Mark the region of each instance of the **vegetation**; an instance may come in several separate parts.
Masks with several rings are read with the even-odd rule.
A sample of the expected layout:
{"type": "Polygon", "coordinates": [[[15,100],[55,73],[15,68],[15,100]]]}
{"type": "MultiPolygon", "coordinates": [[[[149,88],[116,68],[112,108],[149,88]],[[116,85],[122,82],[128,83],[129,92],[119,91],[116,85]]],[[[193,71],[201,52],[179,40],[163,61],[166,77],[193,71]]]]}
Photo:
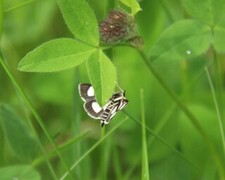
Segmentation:
{"type": "Polygon", "coordinates": [[[107,0],[102,1],[96,0],[26,0],[0,0],[0,161],[0,179],[76,179],[113,179],[124,180],[128,179],[159,180],[170,179],[177,180],[184,179],[225,180],[225,137],[224,133],[225,121],[225,63],[225,16],[224,12],[225,0],[207,0],[203,1],[187,0],[173,0],[169,1],[161,0],[119,0],[115,1],[107,0]],[[103,106],[109,100],[113,93],[119,90],[116,83],[126,91],[126,97],[129,101],[128,105],[113,118],[110,123],[102,128],[99,121],[91,119],[84,110],[82,102],[79,96],[78,83],[89,83],[93,85],[98,103],[103,106]]]}

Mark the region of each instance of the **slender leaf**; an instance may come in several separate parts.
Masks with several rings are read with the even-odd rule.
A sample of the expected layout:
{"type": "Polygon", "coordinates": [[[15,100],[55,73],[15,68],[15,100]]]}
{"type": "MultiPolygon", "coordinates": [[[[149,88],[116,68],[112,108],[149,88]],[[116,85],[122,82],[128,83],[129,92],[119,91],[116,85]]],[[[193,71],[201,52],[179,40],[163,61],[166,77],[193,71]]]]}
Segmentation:
{"type": "Polygon", "coordinates": [[[225,137],[224,133],[225,135],[223,128],[223,124],[221,112],[218,104],[218,99],[217,101],[215,90],[210,76],[209,72],[207,68],[205,68],[206,73],[209,83],[212,93],[213,99],[215,106],[215,110],[216,108],[218,122],[220,129],[221,138],[223,146],[223,150],[224,156],[225,158],[225,137]]]}
{"type": "Polygon", "coordinates": [[[140,90],[141,111],[142,127],[142,180],[149,180],[150,178],[149,174],[148,155],[147,143],[146,134],[145,116],[145,111],[144,96],[143,89],[140,90]]]}
{"type": "Polygon", "coordinates": [[[132,15],[134,15],[138,12],[142,10],[138,2],[136,1],[138,0],[120,0],[120,1],[131,9],[132,15]]]}
{"type": "Polygon", "coordinates": [[[34,137],[31,131],[27,126],[19,117],[10,107],[5,105],[1,105],[0,108],[0,121],[2,124],[3,129],[8,142],[17,156],[22,160],[24,161],[28,161],[32,160],[39,150],[39,145],[35,138],[34,137]]]}
{"type": "Polygon", "coordinates": [[[176,60],[176,61],[194,57],[203,53],[208,49],[211,42],[211,32],[210,27],[203,24],[197,21],[191,20],[183,20],[174,24],[166,30],[155,44],[152,49],[151,52],[151,56],[152,60],[156,60],[164,62],[167,61],[176,60]]]}
{"type": "Polygon", "coordinates": [[[212,26],[223,19],[224,19],[225,15],[224,13],[225,5],[225,0],[202,0],[198,1],[194,0],[183,0],[183,4],[184,6],[191,16],[192,16],[203,22],[212,26]]]}
{"type": "Polygon", "coordinates": [[[26,165],[14,165],[16,166],[11,166],[5,167],[0,169],[0,178],[6,180],[14,180],[18,179],[25,180],[31,180],[29,179],[36,180],[41,180],[41,177],[39,173],[34,169],[30,166],[26,165]]]}
{"type": "Polygon", "coordinates": [[[50,72],[64,70],[78,65],[87,60],[90,55],[95,50],[94,48],[75,40],[69,39],[63,38],[65,39],[58,39],[47,42],[43,44],[27,54],[21,61],[19,65],[18,69],[22,71],[33,72],[50,72]]]}
{"type": "Polygon", "coordinates": [[[115,86],[116,76],[116,70],[113,64],[107,56],[100,50],[96,51],[90,56],[90,57],[87,62],[87,66],[89,77],[94,88],[96,97],[98,101],[101,105],[105,104],[112,95],[115,86]]]}
{"type": "Polygon", "coordinates": [[[58,0],[58,3],[66,23],[68,27],[74,36],[79,39],[87,43],[97,46],[99,43],[99,33],[97,20],[93,11],[85,0],[58,0]]]}

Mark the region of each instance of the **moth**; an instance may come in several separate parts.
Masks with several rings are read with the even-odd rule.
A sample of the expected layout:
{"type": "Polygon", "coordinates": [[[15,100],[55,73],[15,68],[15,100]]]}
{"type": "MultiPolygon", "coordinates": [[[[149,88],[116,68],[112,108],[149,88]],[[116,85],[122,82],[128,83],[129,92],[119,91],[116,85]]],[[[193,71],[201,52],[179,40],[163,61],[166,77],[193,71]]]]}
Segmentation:
{"type": "Polygon", "coordinates": [[[97,103],[94,91],[94,89],[91,84],[83,83],[78,85],[78,90],[81,98],[84,102],[84,104],[83,106],[88,115],[94,119],[99,119],[102,127],[106,124],[108,124],[112,118],[116,115],[117,112],[121,110],[127,105],[128,101],[125,97],[125,91],[121,89],[120,88],[121,91],[114,93],[112,96],[104,106],[102,107],[97,103]]]}

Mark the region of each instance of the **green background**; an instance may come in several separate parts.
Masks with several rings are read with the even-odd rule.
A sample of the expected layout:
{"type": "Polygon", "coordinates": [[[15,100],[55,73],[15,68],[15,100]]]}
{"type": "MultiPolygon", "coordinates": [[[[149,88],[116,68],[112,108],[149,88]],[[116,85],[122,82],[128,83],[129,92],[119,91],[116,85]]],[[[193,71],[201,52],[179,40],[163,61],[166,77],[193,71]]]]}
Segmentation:
{"type": "MultiPolygon", "coordinates": [[[[85,44],[80,45],[67,39],[77,37],[89,45],[98,46],[99,40],[96,23],[104,19],[111,8],[119,7],[133,14],[137,8],[137,4],[128,4],[117,1],[112,1],[87,0],[86,2],[79,0],[60,1],[50,0],[27,1],[19,0],[5,0],[4,5],[0,0],[0,25],[3,18],[1,41],[0,90],[0,179],[9,179],[16,176],[26,179],[58,179],[68,172],[69,167],[73,167],[70,175],[65,179],[135,179],[145,179],[160,180],[169,179],[178,180],[182,179],[191,180],[195,179],[214,180],[225,178],[225,145],[223,132],[225,125],[224,113],[225,59],[225,17],[224,12],[225,0],[208,0],[204,1],[184,0],[143,0],[139,2],[142,9],[135,16],[138,30],[144,41],[144,46],[141,52],[127,46],[115,46],[104,51],[108,57],[104,56],[101,51],[95,51],[85,44]],[[108,98],[114,85],[109,84],[116,78],[121,89],[126,90],[126,97],[129,101],[124,111],[118,113],[106,127],[102,129],[99,121],[89,118],[85,112],[77,88],[79,83],[96,83],[103,92],[97,91],[97,96],[101,103],[108,98]],[[62,47],[54,44],[53,52],[49,53],[52,49],[45,49],[46,53],[55,58],[59,53],[88,51],[88,55],[74,57],[75,61],[66,63],[67,59],[63,59],[65,64],[55,63],[45,64],[39,69],[32,65],[27,68],[23,65],[28,62],[39,62],[38,54],[43,51],[36,51],[32,55],[26,54],[44,43],[60,38],[66,40],[59,43],[62,47]],[[89,55],[97,60],[94,65],[90,61],[82,63],[88,59],[89,55]],[[63,71],[47,73],[56,67],[63,71]],[[116,70],[116,76],[113,68],[107,71],[112,62],[116,70]],[[85,29],[85,23],[89,21],[89,27],[85,29]],[[77,3],[74,10],[70,4],[77,3]],[[90,21],[95,15],[97,21],[90,21]],[[89,69],[92,65],[97,69],[89,69]],[[109,90],[103,88],[109,85],[109,90]],[[152,73],[151,66],[156,72],[152,73]],[[22,58],[25,63],[20,64],[22,58]],[[32,72],[18,71],[18,65],[20,70],[32,72]],[[103,81],[97,78],[104,77],[103,81]],[[143,61],[146,56],[148,61],[143,61]]],[[[49,58],[43,54],[42,61],[49,58]]]]}

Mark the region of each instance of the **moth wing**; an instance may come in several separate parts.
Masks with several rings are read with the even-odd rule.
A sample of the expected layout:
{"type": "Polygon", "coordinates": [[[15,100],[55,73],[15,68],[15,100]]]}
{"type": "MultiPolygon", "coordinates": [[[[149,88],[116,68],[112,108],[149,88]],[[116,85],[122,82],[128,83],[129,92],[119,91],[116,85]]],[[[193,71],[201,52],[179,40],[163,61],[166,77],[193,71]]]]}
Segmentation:
{"type": "Polygon", "coordinates": [[[91,100],[84,103],[84,108],[88,115],[93,118],[96,119],[101,119],[101,115],[103,112],[104,111],[101,106],[97,103],[95,99],[93,100],[91,100]]]}
{"type": "Polygon", "coordinates": [[[88,101],[93,100],[95,99],[94,88],[90,85],[92,84],[81,83],[83,84],[79,84],[78,86],[78,90],[81,98],[84,102],[88,101]]]}

